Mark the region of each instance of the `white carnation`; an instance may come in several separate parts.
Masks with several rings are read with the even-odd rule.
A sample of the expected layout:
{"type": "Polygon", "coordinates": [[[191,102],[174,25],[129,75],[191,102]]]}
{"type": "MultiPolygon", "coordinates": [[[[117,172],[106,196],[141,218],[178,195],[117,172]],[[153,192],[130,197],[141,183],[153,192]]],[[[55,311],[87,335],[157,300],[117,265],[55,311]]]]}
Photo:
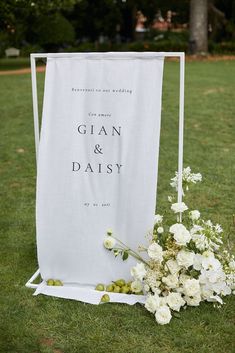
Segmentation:
{"type": "Polygon", "coordinates": [[[103,244],[105,248],[110,250],[113,249],[116,243],[116,240],[111,236],[105,236],[103,243],[103,244]]]}
{"type": "Polygon", "coordinates": [[[179,273],[179,272],[181,268],[178,264],[176,260],[171,259],[167,261],[166,264],[167,267],[172,275],[176,275],[175,274],[179,273]]]}
{"type": "Polygon", "coordinates": [[[169,230],[174,236],[174,238],[177,244],[181,246],[183,246],[187,244],[191,239],[191,237],[190,233],[183,224],[179,223],[175,223],[177,224],[172,225],[169,230]]]}
{"type": "Polygon", "coordinates": [[[155,315],[156,320],[158,324],[162,325],[167,324],[169,323],[172,317],[171,312],[168,306],[164,305],[164,306],[159,307],[156,312],[155,315]]]}
{"type": "Polygon", "coordinates": [[[197,210],[193,210],[189,212],[189,215],[190,219],[194,221],[199,219],[200,217],[200,212],[197,210]]]}
{"type": "Polygon", "coordinates": [[[179,278],[179,283],[183,285],[184,287],[184,285],[186,281],[186,280],[190,279],[190,276],[183,273],[182,273],[179,278]]]}
{"type": "Polygon", "coordinates": [[[171,292],[166,298],[167,298],[167,303],[172,310],[177,311],[179,312],[181,307],[185,304],[185,302],[182,297],[180,293],[175,293],[171,292]]]}
{"type": "Polygon", "coordinates": [[[137,263],[136,266],[132,267],[131,270],[131,275],[137,280],[142,281],[146,274],[146,270],[144,264],[142,263],[137,263]]]}
{"type": "Polygon", "coordinates": [[[172,204],[171,209],[172,210],[176,213],[181,213],[187,210],[188,208],[185,204],[184,202],[180,202],[172,204]]]}
{"type": "Polygon", "coordinates": [[[199,280],[197,280],[193,278],[194,279],[189,279],[185,281],[184,286],[184,294],[189,297],[192,297],[200,295],[200,285],[199,280]]]}
{"type": "Polygon", "coordinates": [[[147,251],[150,258],[156,261],[161,262],[162,262],[163,258],[163,251],[162,247],[158,244],[154,242],[155,243],[152,243],[149,247],[147,251]]]}
{"type": "Polygon", "coordinates": [[[181,249],[177,255],[176,259],[179,265],[187,268],[193,265],[194,261],[194,256],[195,256],[194,252],[187,251],[182,249],[182,251],[181,249]]]}
{"type": "Polygon", "coordinates": [[[154,313],[155,313],[157,309],[160,305],[160,300],[159,296],[155,294],[156,295],[149,295],[146,300],[145,305],[145,307],[149,312],[154,313]]]}
{"type": "Polygon", "coordinates": [[[162,277],[162,282],[166,284],[169,288],[173,289],[177,288],[179,284],[178,279],[179,278],[175,275],[169,275],[166,277],[162,277]]]}

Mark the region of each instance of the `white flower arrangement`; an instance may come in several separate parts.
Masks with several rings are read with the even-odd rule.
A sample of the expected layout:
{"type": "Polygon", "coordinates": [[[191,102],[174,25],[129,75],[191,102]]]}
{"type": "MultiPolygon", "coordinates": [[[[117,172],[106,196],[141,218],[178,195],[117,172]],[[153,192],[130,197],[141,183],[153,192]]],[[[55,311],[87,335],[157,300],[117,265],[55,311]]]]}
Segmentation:
{"type": "MultiPolygon", "coordinates": [[[[202,219],[199,210],[189,210],[185,203],[172,203],[169,219],[172,220],[172,213],[183,213],[183,223],[167,221],[167,214],[161,215],[156,215],[153,221],[154,227],[150,233],[149,246],[140,249],[148,254],[148,259],[142,257],[139,252],[135,252],[114,236],[112,230],[108,231],[104,241],[104,246],[116,256],[121,255],[123,260],[127,259],[129,255],[135,258],[138,262],[131,270],[131,275],[133,279],[131,286],[132,293],[144,293],[146,297],[145,308],[154,315],[158,324],[163,325],[169,323],[174,313],[188,306],[198,306],[202,301],[215,302],[223,305],[223,297],[235,293],[235,260],[228,250],[223,250],[223,231],[220,225],[202,219]]],[[[183,184],[186,192],[192,184],[202,181],[201,173],[191,173],[191,169],[188,167],[183,170],[183,184]]],[[[171,186],[177,190],[178,172],[171,180],[171,186]]],[[[171,203],[175,200],[171,195],[168,199],[171,203]]]]}

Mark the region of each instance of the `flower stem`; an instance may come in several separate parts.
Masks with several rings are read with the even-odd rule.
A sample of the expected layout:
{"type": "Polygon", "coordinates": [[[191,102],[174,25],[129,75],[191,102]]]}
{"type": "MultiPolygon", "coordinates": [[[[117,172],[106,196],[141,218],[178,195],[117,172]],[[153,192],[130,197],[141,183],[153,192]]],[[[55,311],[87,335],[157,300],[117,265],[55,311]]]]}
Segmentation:
{"type": "Polygon", "coordinates": [[[112,236],[116,241],[120,243],[120,244],[123,248],[123,250],[128,252],[131,256],[142,262],[148,266],[150,265],[138,254],[138,253],[131,249],[132,248],[127,247],[127,245],[117,238],[112,235],[112,236]]]}

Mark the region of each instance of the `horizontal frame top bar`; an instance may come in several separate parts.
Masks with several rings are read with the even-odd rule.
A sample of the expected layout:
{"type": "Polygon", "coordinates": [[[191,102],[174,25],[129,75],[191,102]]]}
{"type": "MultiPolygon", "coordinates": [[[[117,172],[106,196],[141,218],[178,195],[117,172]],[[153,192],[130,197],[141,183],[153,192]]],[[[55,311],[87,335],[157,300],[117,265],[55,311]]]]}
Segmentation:
{"type": "Polygon", "coordinates": [[[153,57],[177,57],[181,58],[185,56],[185,52],[96,52],[88,53],[84,52],[80,52],[78,53],[48,53],[44,54],[38,53],[34,53],[30,54],[31,58],[60,58],[75,57],[79,57],[86,58],[93,57],[97,58],[98,57],[102,57],[113,58],[114,60],[113,56],[115,56],[119,58],[140,58],[145,57],[149,58],[153,57]]]}

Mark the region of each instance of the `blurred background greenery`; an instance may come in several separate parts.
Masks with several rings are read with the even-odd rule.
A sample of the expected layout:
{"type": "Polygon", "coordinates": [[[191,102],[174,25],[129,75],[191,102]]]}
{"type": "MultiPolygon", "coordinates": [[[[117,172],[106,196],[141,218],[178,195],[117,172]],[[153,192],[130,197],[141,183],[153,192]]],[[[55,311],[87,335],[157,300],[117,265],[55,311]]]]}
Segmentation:
{"type": "Polygon", "coordinates": [[[33,52],[113,51],[120,50],[126,51],[130,50],[137,51],[183,51],[193,54],[235,54],[235,0],[136,0],[36,0],[32,1],[24,0],[0,0],[0,57],[4,57],[7,49],[12,47],[20,50],[20,56],[27,56],[33,52]]]}

